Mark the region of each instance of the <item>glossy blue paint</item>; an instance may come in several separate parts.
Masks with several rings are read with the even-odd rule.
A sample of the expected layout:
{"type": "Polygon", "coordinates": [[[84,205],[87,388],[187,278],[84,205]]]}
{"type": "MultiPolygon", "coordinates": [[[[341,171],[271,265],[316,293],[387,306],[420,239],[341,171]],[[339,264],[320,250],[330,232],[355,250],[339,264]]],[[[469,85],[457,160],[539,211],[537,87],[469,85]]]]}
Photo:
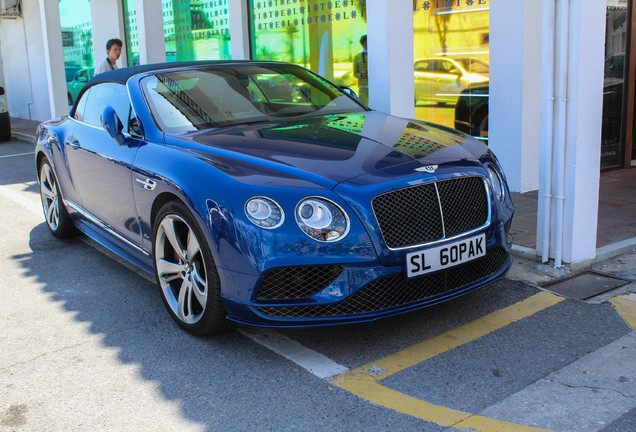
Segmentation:
{"type": "MultiPolygon", "coordinates": [[[[376,319],[437,303],[469,292],[504,276],[511,263],[511,258],[494,274],[467,287],[411,304],[355,315],[324,318],[272,318],[258,313],[253,307],[265,305],[321,305],[338,303],[380,277],[405,273],[405,254],[427,246],[393,250],[386,246],[371,206],[373,198],[383,193],[419,184],[462,176],[478,176],[489,184],[486,164],[498,165],[494,157],[482,143],[458,131],[441,126],[365,110],[344,113],[291,118],[205,129],[193,132],[166,134],[159,129],[139,86],[140,80],[154,73],[146,69],[137,75],[131,74],[126,85],[142,137],[127,133],[121,146],[101,127],[68,117],[43,123],[39,129],[35,155],[51,160],[64,200],[74,204],[68,208],[78,227],[88,235],[147,271],[152,271],[153,218],[160,204],[171,199],[181,200],[191,211],[206,237],[219,273],[223,303],[230,319],[255,325],[274,326],[323,325],[376,319]],[[272,302],[255,300],[265,274],[273,269],[321,265],[342,264],[345,270],[334,282],[310,298],[272,302]],[[297,203],[309,196],[325,197],[344,209],[350,221],[350,231],[343,240],[333,243],[321,243],[309,238],[297,225],[294,214],[297,203]],[[244,204],[254,196],[265,196],[277,202],[285,211],[285,221],[278,229],[268,230],[257,227],[245,215],[244,204]],[[422,167],[436,165],[433,173],[416,171],[422,167]]],[[[498,246],[510,251],[503,225],[513,216],[514,208],[507,193],[505,200],[490,199],[490,224],[479,231],[485,233],[487,247],[498,246]]]]}

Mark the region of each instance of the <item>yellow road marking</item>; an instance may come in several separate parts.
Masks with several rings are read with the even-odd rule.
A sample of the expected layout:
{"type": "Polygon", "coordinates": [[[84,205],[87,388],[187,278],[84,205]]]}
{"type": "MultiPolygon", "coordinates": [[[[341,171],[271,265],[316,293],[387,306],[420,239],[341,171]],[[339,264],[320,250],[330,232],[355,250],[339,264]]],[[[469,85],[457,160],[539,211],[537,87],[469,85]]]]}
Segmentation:
{"type": "Polygon", "coordinates": [[[636,294],[630,294],[628,295],[620,296],[612,299],[611,302],[615,307],[617,311],[626,322],[631,326],[634,331],[636,331],[636,294]]]}
{"type": "Polygon", "coordinates": [[[527,299],[492,313],[477,320],[427,341],[422,342],[404,350],[331,379],[331,383],[379,405],[441,425],[456,428],[469,428],[485,432],[518,432],[543,431],[540,429],[518,425],[468,413],[429,403],[382,386],[377,381],[483,336],[559,303],[563,298],[545,292],[541,292],[527,299]]]}

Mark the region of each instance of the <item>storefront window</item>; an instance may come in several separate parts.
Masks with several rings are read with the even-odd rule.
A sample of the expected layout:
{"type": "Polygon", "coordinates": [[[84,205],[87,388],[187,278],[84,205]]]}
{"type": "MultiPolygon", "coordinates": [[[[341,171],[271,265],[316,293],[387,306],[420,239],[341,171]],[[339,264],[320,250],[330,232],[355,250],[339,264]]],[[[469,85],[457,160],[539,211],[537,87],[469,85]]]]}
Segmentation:
{"type": "Polygon", "coordinates": [[[166,51],[166,58],[168,62],[179,61],[204,60],[226,60],[231,58],[231,52],[229,22],[229,9],[228,0],[203,1],[193,0],[169,0],[162,2],[164,32],[166,51]]]}
{"type": "Polygon", "coordinates": [[[68,98],[69,105],[74,102],[80,90],[92,75],[95,64],[94,59],[92,30],[91,9],[89,0],[80,1],[74,0],[60,0],[59,5],[61,30],[68,98]]]}
{"type": "Polygon", "coordinates": [[[418,0],[413,2],[414,8],[413,18],[414,22],[415,93],[414,97],[416,118],[441,124],[461,130],[487,142],[488,138],[489,59],[489,0],[418,0]]]}
{"type": "Polygon", "coordinates": [[[360,95],[364,102],[365,91],[367,87],[366,72],[360,72],[366,69],[366,52],[362,53],[363,49],[360,40],[367,32],[365,0],[249,0],[251,15],[252,58],[256,60],[269,60],[290,62],[303,66],[325,77],[338,85],[350,87],[360,95]],[[358,62],[358,74],[354,73],[354,61],[358,62]]]}
{"type": "Polygon", "coordinates": [[[125,29],[125,38],[128,66],[139,65],[139,42],[137,26],[136,4],[136,0],[124,0],[125,29]]]}
{"type": "Polygon", "coordinates": [[[625,51],[627,35],[627,0],[608,0],[607,4],[606,25],[605,62],[603,101],[603,108],[601,146],[601,169],[617,168],[621,166],[623,150],[623,104],[624,82],[625,51]]]}

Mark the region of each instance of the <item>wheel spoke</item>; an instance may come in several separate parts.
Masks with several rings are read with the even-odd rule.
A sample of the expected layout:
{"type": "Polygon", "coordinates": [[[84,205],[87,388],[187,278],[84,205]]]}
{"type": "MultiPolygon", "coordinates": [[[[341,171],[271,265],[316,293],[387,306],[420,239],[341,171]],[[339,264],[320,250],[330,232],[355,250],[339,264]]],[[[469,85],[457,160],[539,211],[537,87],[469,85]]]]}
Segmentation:
{"type": "Polygon", "coordinates": [[[47,221],[51,227],[55,229],[57,225],[57,217],[56,206],[52,203],[51,203],[46,210],[47,210],[47,221]]]}
{"type": "Polygon", "coordinates": [[[181,273],[185,270],[183,264],[173,263],[168,261],[164,259],[157,259],[157,269],[159,276],[166,282],[170,282],[178,278],[182,277],[181,273]]]}
{"type": "Polygon", "coordinates": [[[186,262],[186,258],[184,255],[184,251],[181,245],[181,243],[177,237],[175,225],[174,220],[170,218],[167,218],[162,221],[161,226],[163,229],[170,244],[182,262],[186,262]]]}
{"type": "Polygon", "coordinates": [[[190,320],[192,316],[192,287],[190,282],[184,279],[179,292],[178,303],[178,314],[182,320],[186,321],[186,322],[190,320]]]}
{"type": "Polygon", "coordinates": [[[200,248],[199,244],[193,231],[189,228],[187,243],[187,249],[186,256],[189,263],[192,263],[195,256],[200,252],[200,248]]]}
{"type": "Polygon", "coordinates": [[[41,186],[41,191],[45,198],[49,200],[53,200],[55,197],[55,193],[51,190],[47,184],[43,182],[41,186]]]}
{"type": "Polygon", "coordinates": [[[197,299],[201,306],[205,309],[207,301],[207,293],[208,293],[206,280],[203,279],[199,273],[199,269],[195,268],[192,273],[192,284],[194,293],[197,299]]]}

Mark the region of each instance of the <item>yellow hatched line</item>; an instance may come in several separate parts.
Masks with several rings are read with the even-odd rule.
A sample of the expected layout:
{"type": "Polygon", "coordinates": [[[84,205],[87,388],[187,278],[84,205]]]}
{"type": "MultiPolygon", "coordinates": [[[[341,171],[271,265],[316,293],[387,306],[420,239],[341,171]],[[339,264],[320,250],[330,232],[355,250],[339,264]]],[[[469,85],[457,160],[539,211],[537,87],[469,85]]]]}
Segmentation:
{"type": "Polygon", "coordinates": [[[382,386],[377,381],[459,346],[479,338],[554,305],[564,299],[544,291],[525,300],[497,311],[463,326],[379,360],[330,379],[331,383],[379,405],[441,425],[456,428],[469,428],[485,432],[532,432],[543,431],[540,429],[518,425],[468,413],[429,403],[382,386]]]}
{"type": "Polygon", "coordinates": [[[617,311],[626,322],[631,326],[634,331],[636,331],[636,294],[630,294],[628,295],[620,296],[612,299],[611,301],[617,311]]]}

